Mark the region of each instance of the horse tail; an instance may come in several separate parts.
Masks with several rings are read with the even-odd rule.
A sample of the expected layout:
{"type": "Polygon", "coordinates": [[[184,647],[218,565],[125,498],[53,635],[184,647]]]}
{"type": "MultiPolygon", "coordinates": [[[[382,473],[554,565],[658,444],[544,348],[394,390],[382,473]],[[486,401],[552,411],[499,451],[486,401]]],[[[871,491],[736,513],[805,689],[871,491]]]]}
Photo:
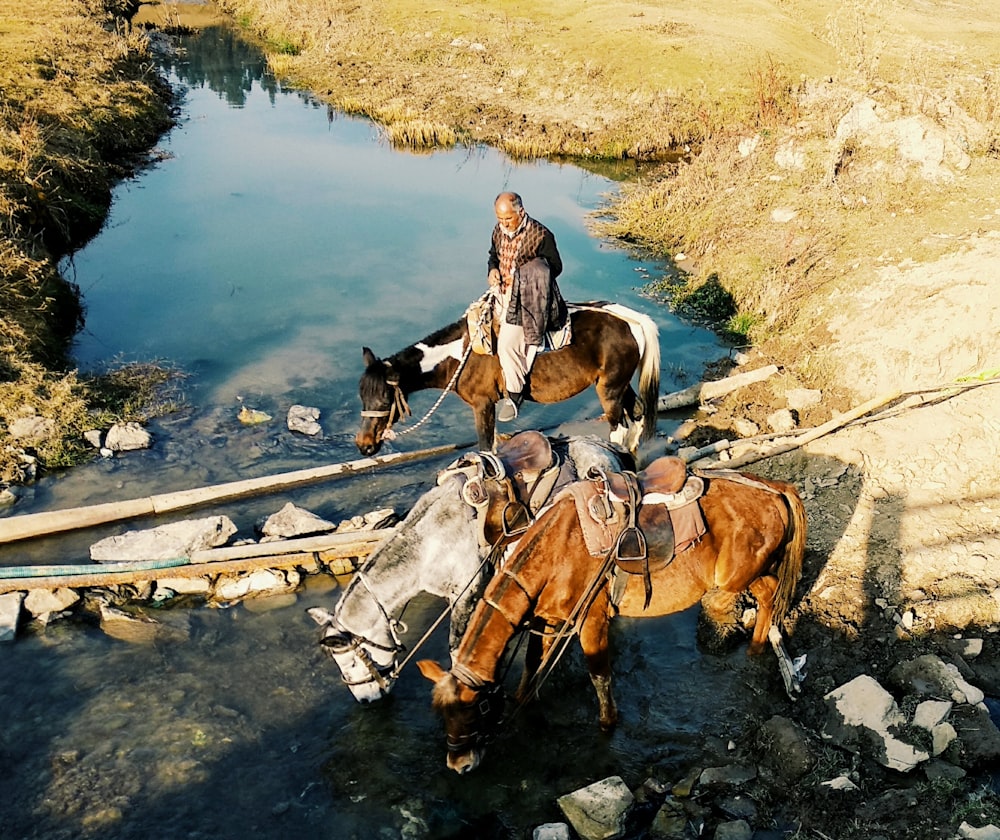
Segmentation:
{"type": "Polygon", "coordinates": [[[791,605],[796,586],[801,576],[806,546],[807,526],[805,507],[796,489],[789,485],[781,494],[787,504],[790,516],[786,531],[783,556],[777,571],[778,585],[775,597],[772,623],[779,628],[791,605]]]}
{"type": "Polygon", "coordinates": [[[638,312],[637,322],[644,339],[640,360],[639,383],[639,397],[641,401],[644,420],[641,440],[645,441],[654,438],[656,430],[656,418],[660,386],[660,349],[657,326],[650,317],[638,312]]]}
{"type": "Polygon", "coordinates": [[[643,423],[641,440],[650,440],[655,436],[656,428],[655,420],[659,398],[660,378],[660,350],[658,328],[653,320],[649,316],[618,304],[605,304],[605,310],[628,323],[640,351],[639,372],[639,390],[638,394],[642,408],[642,416],[653,419],[643,423]]]}

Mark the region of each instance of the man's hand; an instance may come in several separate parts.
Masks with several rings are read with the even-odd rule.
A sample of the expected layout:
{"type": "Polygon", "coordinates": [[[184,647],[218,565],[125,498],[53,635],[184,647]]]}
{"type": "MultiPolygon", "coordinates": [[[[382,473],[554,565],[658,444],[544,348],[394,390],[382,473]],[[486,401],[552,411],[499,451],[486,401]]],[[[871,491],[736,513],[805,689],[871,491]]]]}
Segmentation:
{"type": "Polygon", "coordinates": [[[491,268],[488,274],[488,284],[492,287],[500,286],[502,281],[500,271],[495,268],[491,268]]]}

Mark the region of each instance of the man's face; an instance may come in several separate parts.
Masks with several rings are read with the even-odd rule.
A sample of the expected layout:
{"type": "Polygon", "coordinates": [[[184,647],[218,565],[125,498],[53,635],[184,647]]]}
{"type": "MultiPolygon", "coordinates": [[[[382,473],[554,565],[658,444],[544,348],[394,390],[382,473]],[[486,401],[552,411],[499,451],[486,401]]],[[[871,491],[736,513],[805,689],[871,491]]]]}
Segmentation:
{"type": "Polygon", "coordinates": [[[496,216],[501,229],[506,235],[513,235],[517,230],[523,218],[523,211],[516,208],[508,202],[500,202],[495,207],[496,216]]]}

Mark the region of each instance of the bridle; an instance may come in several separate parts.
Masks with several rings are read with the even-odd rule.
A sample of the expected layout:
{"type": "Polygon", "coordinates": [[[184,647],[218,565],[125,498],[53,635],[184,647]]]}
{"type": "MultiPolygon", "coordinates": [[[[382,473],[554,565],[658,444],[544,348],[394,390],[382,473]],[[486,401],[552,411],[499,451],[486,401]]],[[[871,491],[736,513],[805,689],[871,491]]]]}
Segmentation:
{"type": "Polygon", "coordinates": [[[478,695],[472,705],[477,713],[477,727],[471,731],[458,736],[448,732],[446,736],[447,751],[451,754],[461,753],[478,744],[486,745],[495,738],[502,720],[505,709],[505,697],[502,680],[486,683],[460,664],[456,662],[451,671],[452,676],[473,690],[478,695]]]}
{"type": "Polygon", "coordinates": [[[357,585],[362,585],[372,599],[385,622],[388,634],[393,644],[389,646],[373,640],[363,635],[357,634],[345,627],[340,618],[340,614],[345,598],[339,601],[329,625],[336,631],[336,635],[325,635],[319,642],[334,654],[344,654],[351,652],[366,668],[368,676],[362,679],[350,679],[342,673],[342,681],[349,686],[365,685],[374,681],[384,693],[388,692],[391,681],[397,677],[400,667],[397,662],[397,654],[405,648],[399,637],[407,632],[407,627],[402,621],[392,618],[371,588],[363,572],[358,570],[345,593],[345,597],[357,585]],[[392,663],[383,666],[377,665],[368,649],[380,650],[392,654],[392,663]]]}
{"type": "Polygon", "coordinates": [[[384,429],[381,435],[381,439],[392,440],[397,436],[392,427],[397,420],[401,421],[412,413],[400,386],[398,378],[392,379],[386,378],[387,385],[392,389],[388,409],[361,410],[361,418],[387,418],[384,429]]]}
{"type": "MultiPolygon", "coordinates": [[[[437,410],[449,392],[453,390],[472,352],[472,344],[469,342],[450,380],[434,403],[422,418],[409,428],[397,434],[392,428],[394,423],[412,414],[401,387],[398,376],[392,378],[386,377],[386,384],[392,388],[392,395],[387,409],[366,409],[361,411],[361,418],[388,418],[379,440],[393,440],[398,436],[406,435],[420,428],[437,410]]],[[[386,367],[391,366],[387,360],[386,367]]]]}

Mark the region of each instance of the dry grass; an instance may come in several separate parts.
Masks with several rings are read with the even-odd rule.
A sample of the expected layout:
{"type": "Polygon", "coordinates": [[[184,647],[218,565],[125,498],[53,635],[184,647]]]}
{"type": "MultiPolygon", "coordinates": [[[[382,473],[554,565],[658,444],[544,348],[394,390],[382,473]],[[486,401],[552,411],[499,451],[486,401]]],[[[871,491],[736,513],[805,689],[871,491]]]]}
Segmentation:
{"type": "Polygon", "coordinates": [[[959,0],[950,21],[978,21],[976,26],[946,22],[933,10],[894,0],[786,0],[773,15],[739,4],[696,0],[681,7],[603,0],[583,6],[570,0],[513,0],[502,5],[474,1],[449,7],[423,0],[386,0],[360,5],[344,0],[222,0],[244,26],[274,42],[292,45],[270,57],[275,72],[311,89],[333,105],[382,121],[394,144],[409,147],[488,142],[517,159],[552,157],[661,160],[686,151],[685,160],[628,184],[597,229],[667,256],[682,251],[691,261],[690,286],[721,280],[740,308],[733,323],[754,342],[768,342],[801,362],[807,375],[817,380],[833,375],[818,346],[818,303],[835,287],[866,282],[875,264],[903,257],[930,257],[941,253],[941,235],[969,228],[953,207],[992,201],[1000,148],[1000,112],[994,31],[1000,24],[1000,10],[986,0],[959,0]],[[924,180],[893,151],[835,142],[837,122],[863,96],[873,96],[888,119],[920,115],[959,134],[973,164],[947,183],[924,180]]]}
{"type": "Polygon", "coordinates": [[[4,51],[0,52],[0,90],[4,91],[0,114],[0,444],[0,482],[22,475],[25,463],[16,440],[9,446],[9,423],[16,418],[33,415],[51,420],[51,432],[29,447],[45,467],[71,463],[83,450],[79,436],[87,414],[86,393],[72,372],[66,372],[66,348],[82,317],[78,291],[58,275],[56,259],[98,231],[109,207],[111,186],[137,163],[138,158],[168,124],[167,93],[156,76],[141,38],[124,27],[98,0],[5,0],[0,15],[4,51]]]}

